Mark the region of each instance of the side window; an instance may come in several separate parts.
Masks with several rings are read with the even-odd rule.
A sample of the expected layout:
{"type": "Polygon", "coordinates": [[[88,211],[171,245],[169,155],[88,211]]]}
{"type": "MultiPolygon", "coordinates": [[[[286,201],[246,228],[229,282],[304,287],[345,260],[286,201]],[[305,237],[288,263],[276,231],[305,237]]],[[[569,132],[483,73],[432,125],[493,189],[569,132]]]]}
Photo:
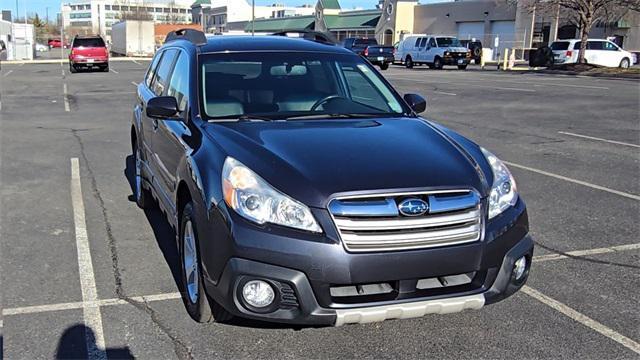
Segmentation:
{"type": "Polygon", "coordinates": [[[575,43],[573,47],[573,50],[580,50],[581,46],[581,41],[579,41],[575,43]]]}
{"type": "Polygon", "coordinates": [[[150,65],[145,77],[145,83],[149,88],[151,85],[151,83],[155,72],[159,61],[162,55],[162,52],[158,52],[150,65]]]}
{"type": "Polygon", "coordinates": [[[423,48],[426,46],[427,42],[428,39],[426,38],[422,38],[420,43],[420,47],[423,48]]]}
{"type": "Polygon", "coordinates": [[[610,42],[604,42],[603,45],[603,49],[609,51],[617,51],[618,49],[618,47],[614,44],[610,42]]]}
{"type": "Polygon", "coordinates": [[[160,96],[164,94],[167,87],[168,82],[171,71],[173,67],[174,60],[178,50],[174,49],[169,49],[164,51],[164,53],[155,73],[155,76],[152,82],[152,90],[156,96],[160,96]]]}
{"type": "Polygon", "coordinates": [[[415,43],[414,47],[415,45],[415,47],[419,47],[421,39],[422,38],[416,38],[415,43]]]}
{"type": "Polygon", "coordinates": [[[429,47],[433,48],[437,47],[437,46],[435,38],[430,38],[429,41],[429,47]]]}
{"type": "Polygon", "coordinates": [[[352,100],[370,107],[384,111],[389,111],[389,107],[384,105],[388,104],[385,99],[376,89],[362,72],[363,70],[368,71],[367,67],[362,66],[342,65],[342,71],[352,100]]]}
{"type": "Polygon", "coordinates": [[[189,67],[188,56],[181,52],[175,65],[167,91],[167,95],[175,97],[178,104],[178,108],[181,112],[185,110],[188,99],[189,79],[189,67]]]}
{"type": "Polygon", "coordinates": [[[587,49],[592,50],[603,50],[603,48],[604,42],[600,41],[588,41],[587,45],[587,49]]]}

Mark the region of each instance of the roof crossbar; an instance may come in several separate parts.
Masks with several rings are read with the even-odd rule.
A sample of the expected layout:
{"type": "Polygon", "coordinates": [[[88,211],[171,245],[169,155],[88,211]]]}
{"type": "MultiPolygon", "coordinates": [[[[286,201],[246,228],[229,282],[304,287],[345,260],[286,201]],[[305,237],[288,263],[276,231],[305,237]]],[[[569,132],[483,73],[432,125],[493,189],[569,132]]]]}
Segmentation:
{"type": "Polygon", "coordinates": [[[176,40],[182,40],[180,39],[186,40],[191,42],[195,45],[202,45],[207,44],[207,39],[205,35],[202,31],[194,29],[185,28],[174,31],[168,33],[165,39],[165,42],[176,40]]]}
{"type": "Polygon", "coordinates": [[[311,30],[285,30],[273,33],[272,35],[276,36],[280,36],[293,37],[290,35],[296,35],[300,38],[325,44],[334,45],[338,42],[330,34],[311,30]]]}

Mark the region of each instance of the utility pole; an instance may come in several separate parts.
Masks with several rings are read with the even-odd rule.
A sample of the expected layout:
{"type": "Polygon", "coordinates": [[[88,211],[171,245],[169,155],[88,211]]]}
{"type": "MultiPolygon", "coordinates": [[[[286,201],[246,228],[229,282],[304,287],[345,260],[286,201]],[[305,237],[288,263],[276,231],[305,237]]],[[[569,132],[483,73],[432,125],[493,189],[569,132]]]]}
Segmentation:
{"type": "Polygon", "coordinates": [[[48,11],[49,7],[47,5],[46,10],[46,23],[48,27],[49,24],[49,20],[48,11]]]}
{"type": "Polygon", "coordinates": [[[255,0],[252,0],[252,36],[256,35],[255,34],[255,0]]]}

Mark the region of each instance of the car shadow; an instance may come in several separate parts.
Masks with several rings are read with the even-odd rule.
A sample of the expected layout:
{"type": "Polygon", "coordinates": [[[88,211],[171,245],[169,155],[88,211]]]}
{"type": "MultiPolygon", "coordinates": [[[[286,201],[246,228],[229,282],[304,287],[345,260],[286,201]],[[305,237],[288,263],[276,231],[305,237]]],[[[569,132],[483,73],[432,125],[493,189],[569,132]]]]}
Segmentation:
{"type": "MultiPolygon", "coordinates": [[[[157,243],[170,269],[177,287],[181,293],[184,291],[182,284],[181,273],[181,264],[175,239],[176,235],[173,228],[166,219],[165,215],[156,206],[151,209],[145,209],[144,213],[153,231],[157,243]]],[[[273,323],[257,320],[235,317],[231,320],[223,324],[227,325],[251,328],[274,329],[287,329],[300,330],[304,328],[317,327],[322,326],[302,326],[277,323],[273,323]]],[[[135,203],[134,188],[135,190],[135,169],[134,156],[131,154],[126,157],[125,164],[124,175],[128,182],[131,190],[131,195],[128,196],[128,200],[135,203]]],[[[186,312],[184,316],[188,316],[186,312]]]]}
{"type": "Polygon", "coordinates": [[[82,359],[95,358],[99,356],[93,352],[98,351],[104,351],[107,359],[133,359],[135,358],[128,347],[99,349],[96,344],[95,333],[91,328],[81,324],[77,324],[66,329],[59,340],[56,351],[55,359],[82,359]]]}

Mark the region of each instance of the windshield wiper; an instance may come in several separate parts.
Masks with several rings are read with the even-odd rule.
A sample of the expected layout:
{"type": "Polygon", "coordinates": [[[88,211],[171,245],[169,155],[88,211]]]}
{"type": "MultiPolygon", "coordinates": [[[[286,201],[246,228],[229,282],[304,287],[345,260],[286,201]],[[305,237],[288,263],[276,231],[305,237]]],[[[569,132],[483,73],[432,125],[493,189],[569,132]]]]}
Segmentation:
{"type": "Polygon", "coordinates": [[[238,121],[242,121],[240,122],[247,121],[257,120],[268,121],[273,121],[274,119],[267,117],[264,116],[250,115],[245,114],[238,117],[238,121]]]}
{"type": "Polygon", "coordinates": [[[283,119],[288,120],[293,120],[316,119],[338,119],[342,118],[351,119],[389,117],[397,116],[397,114],[379,113],[339,113],[335,114],[327,113],[321,114],[307,114],[284,116],[283,119]]]}

